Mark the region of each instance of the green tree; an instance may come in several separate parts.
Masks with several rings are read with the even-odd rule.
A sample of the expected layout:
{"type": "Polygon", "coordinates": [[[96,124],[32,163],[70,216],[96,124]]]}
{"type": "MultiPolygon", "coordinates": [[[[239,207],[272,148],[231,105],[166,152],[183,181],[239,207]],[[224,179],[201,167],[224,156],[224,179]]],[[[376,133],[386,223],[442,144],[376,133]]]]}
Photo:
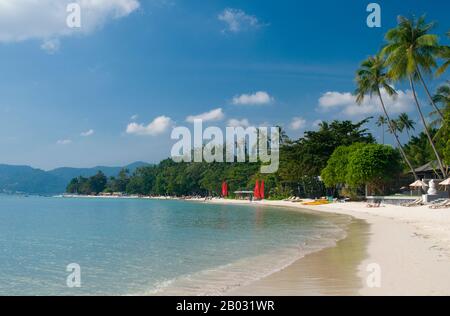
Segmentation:
{"type": "MultiPolygon", "coordinates": [[[[434,161],[434,155],[426,134],[423,131],[416,136],[412,136],[408,143],[404,147],[405,152],[415,168],[422,166],[431,161],[434,161]]],[[[433,137],[435,136],[437,130],[433,129],[430,132],[433,137]]]]}
{"type": "Polygon", "coordinates": [[[429,141],[438,162],[441,171],[445,176],[445,170],[440,156],[428,130],[428,126],[419,103],[415,86],[415,80],[420,80],[426,91],[432,104],[439,115],[444,116],[434,102],[423,79],[421,70],[431,74],[432,69],[437,66],[435,55],[439,48],[437,35],[427,33],[434,27],[433,23],[426,24],[424,17],[417,19],[408,19],[400,16],[398,20],[398,26],[388,31],[386,35],[386,39],[389,43],[382,49],[382,55],[387,56],[386,63],[390,68],[388,74],[394,80],[399,80],[408,78],[417,109],[429,141]]]}
{"type": "Polygon", "coordinates": [[[362,62],[360,68],[357,72],[356,80],[357,84],[357,88],[355,93],[357,97],[356,100],[358,104],[362,104],[367,95],[371,96],[376,93],[390,129],[393,134],[403,158],[412,172],[415,178],[418,179],[414,169],[404,151],[398,136],[393,122],[390,118],[384,103],[380,89],[384,89],[388,95],[392,96],[396,95],[396,92],[390,84],[390,80],[385,71],[384,65],[385,61],[379,56],[373,56],[362,62]]]}
{"type": "Polygon", "coordinates": [[[304,176],[318,176],[326,165],[329,158],[337,147],[344,145],[349,145],[357,142],[368,143],[374,143],[375,140],[368,130],[362,126],[368,123],[369,118],[356,123],[349,121],[334,121],[330,123],[323,122],[318,131],[309,131],[305,132],[304,137],[297,141],[292,151],[295,158],[292,158],[295,168],[299,168],[301,171],[293,171],[293,174],[301,174],[304,176]]]}
{"type": "Polygon", "coordinates": [[[97,194],[104,191],[106,187],[107,182],[107,178],[103,172],[99,171],[98,172],[98,173],[89,179],[89,185],[91,192],[97,194]]]}
{"type": "Polygon", "coordinates": [[[336,149],[331,156],[327,163],[327,166],[323,169],[321,173],[321,177],[327,188],[335,187],[341,185],[345,185],[347,181],[348,166],[349,158],[351,153],[360,149],[367,145],[366,144],[360,143],[356,143],[350,146],[341,146],[336,149]]]}
{"type": "Polygon", "coordinates": [[[346,180],[349,185],[354,187],[364,185],[368,185],[379,189],[383,184],[396,178],[402,172],[401,163],[401,158],[398,152],[390,146],[375,144],[371,144],[363,147],[350,153],[348,158],[347,175],[346,180]]]}
{"type": "Polygon", "coordinates": [[[66,191],[67,193],[76,194],[79,192],[79,179],[77,178],[75,178],[71,180],[66,189],[66,191]]]}
{"type": "Polygon", "coordinates": [[[78,193],[84,195],[88,195],[92,193],[91,184],[88,178],[82,177],[80,176],[78,179],[79,184],[78,189],[78,193]]]}
{"type": "Polygon", "coordinates": [[[441,135],[442,135],[443,148],[443,152],[444,160],[446,164],[446,166],[450,166],[450,110],[445,111],[444,121],[441,130],[442,131],[441,135]]]}

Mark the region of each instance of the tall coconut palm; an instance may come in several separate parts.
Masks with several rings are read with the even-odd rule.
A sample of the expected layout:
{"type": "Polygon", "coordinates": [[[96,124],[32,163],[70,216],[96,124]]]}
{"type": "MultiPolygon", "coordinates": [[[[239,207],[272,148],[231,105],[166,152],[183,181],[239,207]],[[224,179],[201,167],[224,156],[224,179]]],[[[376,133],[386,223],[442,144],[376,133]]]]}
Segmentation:
{"type": "Polygon", "coordinates": [[[361,105],[367,95],[371,97],[375,94],[378,96],[381,106],[388,123],[389,127],[393,132],[393,134],[403,158],[411,170],[415,178],[418,179],[417,175],[413,167],[405,153],[389,115],[385,106],[381,91],[382,88],[389,96],[396,96],[396,91],[389,83],[389,79],[384,69],[385,61],[379,56],[373,56],[362,62],[359,70],[358,68],[356,79],[357,87],[355,92],[356,96],[356,102],[361,105]]]}
{"type": "Polygon", "coordinates": [[[399,127],[402,131],[405,130],[408,136],[409,139],[410,137],[410,131],[413,130],[414,132],[415,128],[415,124],[417,124],[412,120],[409,117],[407,113],[401,113],[397,121],[399,127]]]}
{"type": "Polygon", "coordinates": [[[376,122],[376,125],[379,127],[381,127],[382,133],[382,140],[383,146],[385,143],[385,130],[384,126],[388,124],[386,117],[384,116],[379,116],[379,117],[376,122]]]}
{"type": "Polygon", "coordinates": [[[405,76],[401,75],[404,72],[415,80],[419,80],[424,88],[431,103],[439,115],[443,118],[443,114],[434,102],[422,75],[422,71],[429,74],[432,74],[432,69],[437,67],[436,56],[443,50],[439,44],[437,35],[427,33],[434,27],[434,23],[426,23],[424,15],[417,19],[414,18],[410,19],[400,16],[398,19],[398,26],[388,31],[386,37],[389,43],[382,51],[388,55],[387,61],[391,68],[389,75],[392,75],[395,80],[405,76]]]}
{"type": "MultiPolygon", "coordinates": [[[[408,79],[413,95],[414,100],[426,134],[437,160],[443,176],[447,175],[441,158],[437,150],[430,133],[418,99],[414,81],[418,79],[424,84],[420,71],[422,69],[428,72],[437,65],[434,57],[437,47],[437,35],[427,34],[434,24],[426,24],[424,17],[410,20],[403,17],[399,17],[399,23],[397,27],[388,31],[386,35],[386,39],[389,43],[382,49],[382,55],[387,56],[386,63],[390,68],[388,74],[394,80],[408,79]]],[[[431,101],[437,112],[443,119],[443,114],[431,99],[431,101]]]]}

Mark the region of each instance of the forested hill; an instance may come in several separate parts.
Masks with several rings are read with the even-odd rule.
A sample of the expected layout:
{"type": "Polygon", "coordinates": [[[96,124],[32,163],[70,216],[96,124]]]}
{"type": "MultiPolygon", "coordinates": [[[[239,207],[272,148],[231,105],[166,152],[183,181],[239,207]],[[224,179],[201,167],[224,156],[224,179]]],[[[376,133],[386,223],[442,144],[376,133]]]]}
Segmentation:
{"type": "Polygon", "coordinates": [[[34,168],[27,166],[21,166],[0,164],[0,192],[13,193],[42,194],[56,194],[65,192],[67,184],[72,178],[81,175],[88,177],[95,175],[99,170],[109,177],[117,176],[122,169],[125,168],[133,172],[140,167],[149,165],[143,162],[137,162],[124,167],[110,167],[101,166],[90,168],[60,168],[48,171],[34,168]]]}

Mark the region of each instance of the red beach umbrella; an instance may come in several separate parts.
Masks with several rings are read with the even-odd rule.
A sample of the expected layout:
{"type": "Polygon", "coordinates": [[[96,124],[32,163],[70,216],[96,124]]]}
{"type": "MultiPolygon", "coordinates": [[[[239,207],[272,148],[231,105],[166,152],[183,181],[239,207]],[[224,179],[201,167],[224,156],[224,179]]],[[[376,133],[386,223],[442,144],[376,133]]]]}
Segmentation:
{"type": "Polygon", "coordinates": [[[254,198],[256,199],[260,199],[260,189],[259,182],[257,179],[256,182],[254,190],[254,198]]]}
{"type": "Polygon", "coordinates": [[[265,184],[264,180],[262,180],[260,185],[259,196],[262,199],[266,198],[265,197],[265,184]]]}
{"type": "Polygon", "coordinates": [[[222,185],[222,196],[225,197],[227,196],[227,186],[226,182],[223,182],[222,185]]]}
{"type": "Polygon", "coordinates": [[[227,197],[228,195],[228,186],[226,182],[223,182],[222,185],[222,195],[223,197],[227,197]]]}

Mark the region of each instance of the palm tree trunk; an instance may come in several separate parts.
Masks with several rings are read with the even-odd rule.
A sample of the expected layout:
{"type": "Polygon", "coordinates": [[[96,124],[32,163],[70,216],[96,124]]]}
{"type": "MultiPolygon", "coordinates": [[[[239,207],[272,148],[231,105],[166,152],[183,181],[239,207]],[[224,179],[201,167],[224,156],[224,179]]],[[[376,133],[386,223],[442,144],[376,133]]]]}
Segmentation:
{"type": "Polygon", "coordinates": [[[409,75],[409,78],[410,84],[413,94],[414,99],[421,119],[424,126],[424,129],[429,141],[432,148],[437,159],[439,166],[440,169],[444,178],[446,177],[446,173],[441,159],[430,134],[428,128],[427,124],[423,115],[420,105],[418,101],[416,92],[415,87],[413,81],[412,75],[409,75]]]}
{"type": "Polygon", "coordinates": [[[384,102],[382,98],[380,89],[378,87],[378,94],[382,107],[383,110],[387,119],[389,126],[392,131],[395,138],[399,147],[399,149],[403,158],[411,170],[414,176],[415,180],[418,180],[418,177],[411,163],[407,157],[401,144],[397,134],[394,128],[393,127],[392,122],[387,112],[384,102]]]}
{"type": "Polygon", "coordinates": [[[416,67],[416,70],[420,80],[425,90],[432,105],[435,109],[442,119],[444,119],[443,113],[441,111],[436,105],[433,99],[433,98],[430,93],[419,69],[419,67],[416,67]]]}
{"type": "Polygon", "coordinates": [[[382,140],[384,146],[385,143],[385,135],[384,122],[382,125],[382,140]]]}

